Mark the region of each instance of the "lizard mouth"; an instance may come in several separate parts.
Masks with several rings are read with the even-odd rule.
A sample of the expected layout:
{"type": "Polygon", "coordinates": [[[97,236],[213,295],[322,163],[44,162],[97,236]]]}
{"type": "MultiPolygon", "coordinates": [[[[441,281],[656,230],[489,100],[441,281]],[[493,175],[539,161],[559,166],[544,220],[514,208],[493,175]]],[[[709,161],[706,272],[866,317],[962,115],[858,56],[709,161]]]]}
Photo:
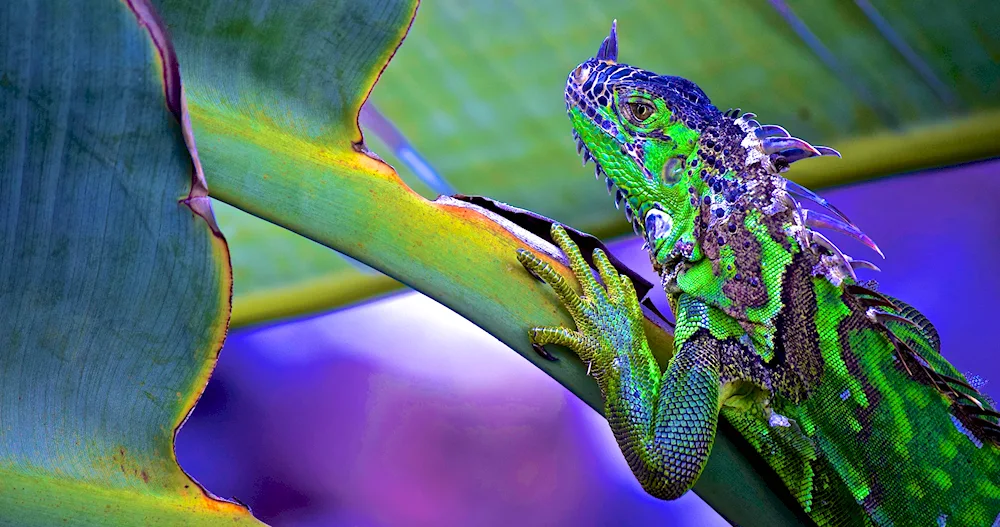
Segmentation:
{"type": "MultiPolygon", "coordinates": [[[[627,192],[616,185],[613,179],[609,177],[599,163],[591,154],[576,130],[574,128],[573,135],[576,142],[577,150],[582,158],[584,167],[589,162],[593,161],[595,178],[599,181],[603,178],[608,194],[614,196],[614,201],[616,208],[623,210],[626,220],[631,224],[636,235],[642,235],[647,231],[646,226],[646,218],[640,216],[633,208],[629,201],[629,196],[627,192]]],[[[645,216],[648,216],[650,211],[656,210],[655,206],[648,210],[645,216]]]]}
{"type": "Polygon", "coordinates": [[[603,178],[609,195],[613,195],[616,208],[623,211],[626,219],[631,225],[635,234],[644,238],[643,249],[658,252],[660,244],[667,238],[673,227],[673,221],[669,214],[665,212],[660,204],[655,202],[645,206],[640,205],[641,213],[634,210],[627,191],[617,186],[613,179],[608,176],[598,161],[593,157],[574,129],[573,134],[576,141],[578,153],[582,156],[584,167],[588,162],[593,161],[595,177],[599,181],[603,178]]]}
{"type": "Polygon", "coordinates": [[[615,207],[622,210],[626,219],[632,227],[635,234],[644,238],[643,249],[658,252],[663,241],[667,238],[673,227],[673,221],[669,214],[664,211],[660,203],[640,204],[639,211],[635,210],[629,199],[629,193],[617,185],[612,178],[608,176],[598,161],[593,157],[575,129],[573,135],[584,166],[593,160],[595,177],[599,181],[603,178],[608,194],[614,196],[615,207]]]}

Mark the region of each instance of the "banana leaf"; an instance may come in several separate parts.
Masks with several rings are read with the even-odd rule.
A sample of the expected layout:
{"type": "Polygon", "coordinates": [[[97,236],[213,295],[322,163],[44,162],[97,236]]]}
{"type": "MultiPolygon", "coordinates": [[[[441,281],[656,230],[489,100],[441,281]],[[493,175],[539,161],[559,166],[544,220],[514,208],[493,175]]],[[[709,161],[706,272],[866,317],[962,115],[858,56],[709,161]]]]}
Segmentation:
{"type": "Polygon", "coordinates": [[[216,227],[190,135],[182,126],[182,102],[176,60],[156,20],[144,2],[87,2],[53,0],[3,4],[0,10],[0,168],[0,524],[20,526],[85,525],[259,525],[243,506],[216,498],[180,470],[174,455],[172,438],[203,390],[225,337],[230,308],[231,273],[226,242],[216,227]]]}

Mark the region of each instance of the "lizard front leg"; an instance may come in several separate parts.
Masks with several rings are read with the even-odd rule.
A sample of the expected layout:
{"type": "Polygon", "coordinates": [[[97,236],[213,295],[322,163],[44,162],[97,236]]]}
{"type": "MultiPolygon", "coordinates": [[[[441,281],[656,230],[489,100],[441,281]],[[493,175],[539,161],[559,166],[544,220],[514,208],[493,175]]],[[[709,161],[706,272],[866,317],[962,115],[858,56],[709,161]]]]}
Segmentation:
{"type": "Polygon", "coordinates": [[[720,406],[720,362],[718,341],[702,331],[679,346],[665,371],[661,373],[648,345],[643,327],[643,316],[635,290],[630,280],[616,271],[601,250],[595,250],[594,258],[603,286],[596,280],[578,248],[559,225],[553,225],[552,237],[567,256],[583,291],[581,296],[546,263],[524,250],[518,250],[518,260],[530,271],[552,287],[573,318],[577,329],[561,327],[534,327],[528,331],[534,347],[555,344],[566,346],[587,362],[605,397],[607,419],[629,466],[645,490],[660,499],[675,499],[691,488],[703,470],[714,440],[720,406]]]}

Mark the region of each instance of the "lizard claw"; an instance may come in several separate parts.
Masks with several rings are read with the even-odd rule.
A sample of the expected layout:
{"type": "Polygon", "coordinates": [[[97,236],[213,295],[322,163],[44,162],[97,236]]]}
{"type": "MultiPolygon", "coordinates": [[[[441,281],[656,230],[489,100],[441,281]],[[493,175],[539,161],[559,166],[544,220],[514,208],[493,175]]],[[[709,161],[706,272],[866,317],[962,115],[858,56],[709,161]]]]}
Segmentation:
{"type": "MultiPolygon", "coordinates": [[[[521,263],[525,270],[535,279],[540,282],[545,283],[545,279],[532,267],[525,262],[529,260],[522,260],[521,263]]],[[[518,249],[518,251],[524,251],[527,253],[524,249],[518,249]]]]}
{"type": "Polygon", "coordinates": [[[611,364],[618,353],[617,343],[629,351],[645,342],[641,326],[621,321],[641,320],[642,312],[636,292],[629,279],[620,274],[601,249],[595,249],[593,254],[594,268],[586,261],[579,249],[563,228],[557,224],[552,226],[551,236],[566,257],[573,275],[582,291],[578,293],[566,279],[549,264],[528,250],[522,249],[517,250],[517,259],[530,272],[551,288],[573,320],[576,329],[560,326],[537,326],[529,329],[528,334],[533,351],[550,362],[560,360],[543,347],[549,344],[556,344],[567,348],[588,365],[588,374],[597,378],[612,370],[611,364]],[[595,267],[600,281],[593,274],[595,267]]]}
{"type": "Polygon", "coordinates": [[[546,350],[543,345],[533,342],[531,344],[532,349],[538,354],[547,360],[555,362],[559,360],[558,358],[546,350]]]}

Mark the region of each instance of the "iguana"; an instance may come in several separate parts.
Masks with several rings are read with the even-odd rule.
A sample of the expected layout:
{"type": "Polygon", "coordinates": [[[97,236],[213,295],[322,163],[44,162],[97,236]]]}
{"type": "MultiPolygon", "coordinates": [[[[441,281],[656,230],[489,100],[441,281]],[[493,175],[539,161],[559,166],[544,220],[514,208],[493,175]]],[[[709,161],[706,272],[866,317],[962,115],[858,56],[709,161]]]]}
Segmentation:
{"type": "Polygon", "coordinates": [[[875,266],[847,256],[816,229],[828,228],[852,235],[877,251],[878,247],[829,202],[780,175],[796,160],[839,153],[791,136],[780,126],[758,124],[753,114],[718,110],[696,84],[681,77],[663,76],[618,62],[615,24],[596,55],[570,72],[565,91],[567,109],[584,163],[591,161],[645,244],[676,318],[674,354],[662,372],[649,349],[634,288],[599,249],[592,254],[600,282],[564,230],[554,225],[551,234],[567,257],[583,292],[582,296],[550,266],[526,250],[518,251],[519,262],[553,288],[577,327],[534,327],[528,333],[535,349],[547,356],[545,344],[565,345],[587,363],[605,398],[607,419],[630,468],[646,491],[662,499],[675,499],[697,482],[712,447],[721,411],[777,473],[808,516],[819,525],[988,526],[1000,523],[1000,413],[940,353],[940,338],[931,323],[915,309],[858,281],[855,270],[875,266]],[[803,208],[801,201],[811,201],[830,214],[803,208]]]}

